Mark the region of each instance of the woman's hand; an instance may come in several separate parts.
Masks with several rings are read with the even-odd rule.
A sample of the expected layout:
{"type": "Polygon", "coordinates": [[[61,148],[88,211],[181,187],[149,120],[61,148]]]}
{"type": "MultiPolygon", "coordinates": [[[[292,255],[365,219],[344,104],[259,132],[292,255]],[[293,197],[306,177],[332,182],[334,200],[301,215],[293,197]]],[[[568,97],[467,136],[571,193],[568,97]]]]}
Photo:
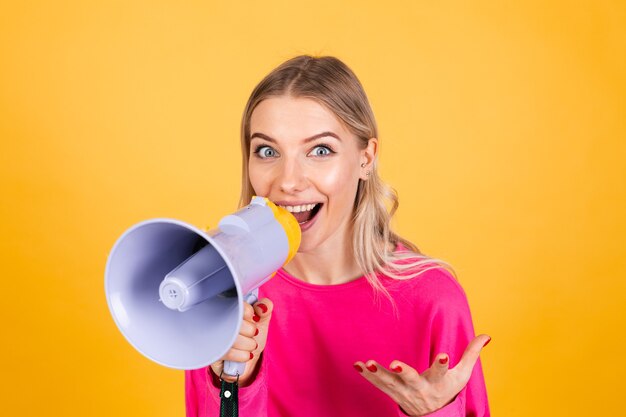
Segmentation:
{"type": "MultiPolygon", "coordinates": [[[[265,347],[268,331],[269,322],[271,318],[273,308],[273,304],[269,299],[265,298],[260,300],[252,306],[248,303],[244,302],[244,310],[243,321],[238,335],[231,349],[218,361],[210,365],[212,370],[217,377],[223,372],[224,360],[240,362],[246,362],[245,372],[239,376],[239,386],[245,386],[251,383],[251,378],[255,373],[257,364],[261,354],[265,347]]],[[[234,382],[238,378],[224,374],[221,378],[228,382],[234,382]]]]}
{"type": "Polygon", "coordinates": [[[369,381],[392,398],[408,416],[421,416],[432,412],[452,402],[456,396],[465,386],[470,378],[472,371],[482,349],[491,339],[487,334],[478,336],[469,343],[456,367],[449,369],[448,355],[444,353],[438,354],[432,366],[420,375],[415,369],[402,362],[395,360],[391,362],[389,371],[371,359],[365,363],[359,361],[354,364],[355,369],[360,372],[369,381]]]}

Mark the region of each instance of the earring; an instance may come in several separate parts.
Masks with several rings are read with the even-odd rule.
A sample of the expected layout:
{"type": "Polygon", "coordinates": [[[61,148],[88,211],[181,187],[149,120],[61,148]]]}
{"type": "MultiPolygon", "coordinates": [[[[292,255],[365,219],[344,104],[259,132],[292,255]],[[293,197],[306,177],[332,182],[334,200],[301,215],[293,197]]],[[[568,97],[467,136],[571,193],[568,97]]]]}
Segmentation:
{"type": "MultiPolygon", "coordinates": [[[[369,171],[370,170],[366,171],[366,176],[368,176],[369,177],[371,172],[369,171]]],[[[360,165],[363,169],[366,165],[366,163],[363,163],[360,165]]]]}

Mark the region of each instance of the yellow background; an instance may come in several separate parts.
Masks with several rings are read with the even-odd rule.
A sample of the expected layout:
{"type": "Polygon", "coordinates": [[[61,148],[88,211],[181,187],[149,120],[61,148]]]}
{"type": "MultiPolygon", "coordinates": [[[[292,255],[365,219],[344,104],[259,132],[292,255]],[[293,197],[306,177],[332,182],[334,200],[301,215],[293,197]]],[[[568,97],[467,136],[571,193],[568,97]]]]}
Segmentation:
{"type": "Polygon", "coordinates": [[[118,331],[108,311],[103,290],[103,273],[108,252],[119,235],[132,224],[151,217],[174,217],[205,228],[236,207],[240,182],[239,123],[245,101],[256,83],[280,62],[301,53],[337,55],[357,73],[367,91],[380,126],[382,176],[399,191],[401,205],[395,226],[428,254],[452,263],[470,300],[476,331],[494,337],[482,357],[492,413],[499,416],[622,415],[625,314],[626,44],[626,7],[622,1],[408,2],[178,1],[4,1],[0,7],[0,135],[2,296],[1,389],[3,415],[103,416],[108,415],[172,416],[184,414],[183,373],[156,365],[134,351],[118,331]]]}

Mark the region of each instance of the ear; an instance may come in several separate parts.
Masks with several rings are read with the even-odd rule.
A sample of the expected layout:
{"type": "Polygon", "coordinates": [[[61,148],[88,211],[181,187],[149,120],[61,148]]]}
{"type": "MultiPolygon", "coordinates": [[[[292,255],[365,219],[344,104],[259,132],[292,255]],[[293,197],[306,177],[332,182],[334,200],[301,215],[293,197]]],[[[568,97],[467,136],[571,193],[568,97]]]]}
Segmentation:
{"type": "Polygon", "coordinates": [[[360,159],[360,179],[365,180],[370,179],[366,172],[373,172],[374,167],[374,163],[376,159],[378,147],[378,142],[377,138],[370,138],[368,141],[368,145],[363,149],[361,150],[360,159]]]}

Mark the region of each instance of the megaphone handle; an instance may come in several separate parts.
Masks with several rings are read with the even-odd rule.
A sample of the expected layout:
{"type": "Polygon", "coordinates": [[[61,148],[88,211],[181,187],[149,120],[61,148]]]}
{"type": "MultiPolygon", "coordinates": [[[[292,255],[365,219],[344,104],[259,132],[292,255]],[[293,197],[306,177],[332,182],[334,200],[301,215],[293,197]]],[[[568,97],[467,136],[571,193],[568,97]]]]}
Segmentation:
{"type": "MultiPolygon", "coordinates": [[[[228,361],[224,361],[224,373],[231,376],[242,375],[244,374],[246,363],[242,362],[228,361]]],[[[258,287],[243,297],[246,302],[252,305],[258,301],[258,287]]]]}
{"type": "Polygon", "coordinates": [[[235,377],[235,376],[239,375],[243,375],[243,374],[245,370],[246,363],[242,362],[228,361],[224,361],[224,374],[235,377]]]}
{"type": "Polygon", "coordinates": [[[254,290],[249,293],[245,296],[244,297],[244,301],[252,305],[258,301],[258,288],[255,288],[254,290]]]}

